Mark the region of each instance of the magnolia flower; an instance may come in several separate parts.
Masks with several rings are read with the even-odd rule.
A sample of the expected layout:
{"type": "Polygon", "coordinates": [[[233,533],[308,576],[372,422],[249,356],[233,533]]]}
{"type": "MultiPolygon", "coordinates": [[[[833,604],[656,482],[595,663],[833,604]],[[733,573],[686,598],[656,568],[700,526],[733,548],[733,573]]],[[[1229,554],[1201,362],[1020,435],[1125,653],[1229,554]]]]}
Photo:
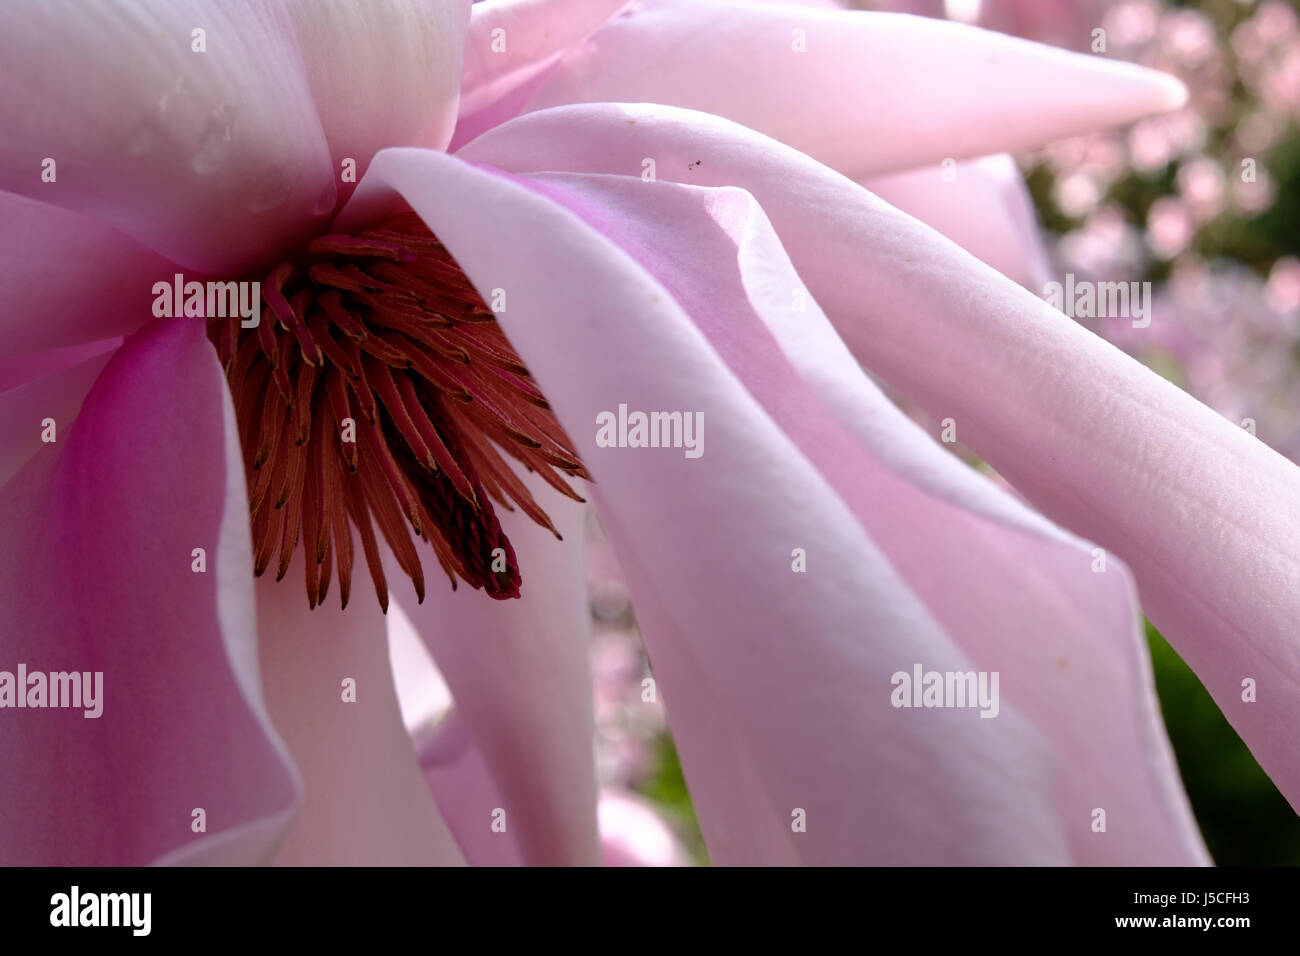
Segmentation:
{"type": "MultiPolygon", "coordinates": [[[[1136,601],[1169,636],[1293,802],[1300,792],[1290,741],[1296,724],[1299,481],[1292,465],[927,226],[873,196],[859,181],[929,166],[941,191],[946,163],[1029,147],[1179,106],[1184,91],[1163,75],[937,20],[779,4],[648,2],[143,2],[90,6],[31,1],[0,9],[4,329],[0,669],[102,676],[102,715],[91,720],[44,692],[0,713],[2,863],[599,862],[582,538],[584,497],[596,507],[623,570],[713,861],[720,863],[1196,863],[1206,861],[1158,716],[1136,601]],[[384,596],[419,630],[455,698],[454,710],[416,752],[401,719],[386,654],[384,596]],[[153,315],[154,286],[175,276],[261,283],[261,324],[153,315]],[[900,707],[893,678],[916,669],[1000,675],[998,712],[900,707]],[[704,454],[598,443],[600,417],[623,409],[701,416],[704,454]],[[1043,513],[968,470],[888,403],[864,367],[950,426],[1043,513]],[[424,575],[435,559],[459,587],[424,575]]],[[[998,205],[996,241],[1035,256],[1021,213],[998,205]]]]}

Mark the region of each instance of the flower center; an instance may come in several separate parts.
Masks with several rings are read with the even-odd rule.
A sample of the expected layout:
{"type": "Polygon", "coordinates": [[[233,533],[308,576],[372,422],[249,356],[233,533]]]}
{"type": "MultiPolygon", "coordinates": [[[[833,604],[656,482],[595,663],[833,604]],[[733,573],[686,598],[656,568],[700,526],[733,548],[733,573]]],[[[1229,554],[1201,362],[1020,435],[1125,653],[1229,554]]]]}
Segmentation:
{"type": "Polygon", "coordinates": [[[262,283],[263,318],[255,328],[242,328],[239,316],[215,321],[208,328],[226,371],[236,410],[249,487],[255,574],[260,577],[278,553],[277,581],[283,578],[301,538],[304,553],[308,604],[313,608],[324,600],[336,565],[342,607],[349,603],[354,525],[382,608],[387,611],[388,596],[375,527],[424,601],[423,567],[411,533],[428,542],[455,590],[459,578],[499,599],[519,596],[521,577],[512,547],[500,526],[492,501],[512,511],[514,506],[561,537],[501,453],[507,453],[568,497],[582,501],[559,474],[590,479],[569,440],[486,305],[452,257],[414,213],[405,213],[354,235],[326,234],[309,243],[304,257],[277,265],[262,283]]]}

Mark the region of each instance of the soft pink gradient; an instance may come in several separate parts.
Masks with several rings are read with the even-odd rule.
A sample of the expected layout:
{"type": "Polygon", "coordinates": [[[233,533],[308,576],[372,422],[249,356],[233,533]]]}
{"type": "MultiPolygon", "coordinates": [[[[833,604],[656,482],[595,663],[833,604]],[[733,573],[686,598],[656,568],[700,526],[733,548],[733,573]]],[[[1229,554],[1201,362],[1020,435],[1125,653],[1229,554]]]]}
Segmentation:
{"type": "MultiPolygon", "coordinates": [[[[1300,789],[1289,741],[1300,707],[1293,636],[1300,563],[1288,534],[1300,501],[1295,468],[853,179],[1022,148],[1179,106],[1184,89],[1163,75],[933,20],[790,6],[652,0],[632,5],[420,2],[218,5],[189,1],[130,8],[153,29],[185,38],[193,22],[211,22],[209,54],[145,55],[129,21],[26,1],[0,10],[1,88],[37,92],[0,99],[0,200],[22,216],[5,234],[5,313],[26,356],[128,335],[112,356],[50,357],[51,374],[0,393],[0,428],[26,434],[0,517],[1,665],[106,670],[106,716],[98,723],[67,712],[18,712],[22,731],[2,737],[5,862],[599,862],[581,509],[546,499],[566,542],[517,521],[510,531],[523,567],[524,599],[500,604],[474,592],[396,595],[445,673],[457,707],[420,756],[402,727],[377,614],[369,608],[307,610],[297,583],[252,585],[245,490],[230,400],[199,323],[151,319],[143,289],[181,269],[239,275],[324,227],[348,192],[334,186],[342,157],[366,174],[335,222],[347,230],[405,202],[443,239],[479,290],[510,289],[503,324],[598,481],[589,491],[622,565],[713,860],[720,863],[1206,863],[1158,717],[1129,565],[1145,603],[1294,802],[1300,789]],[[594,414],[621,404],[705,412],[706,456],[644,455],[594,446],[594,414]],[[1003,679],[1000,716],[891,708],[889,676],[918,662],[935,670],[998,669],[1003,679]],[[884,399],[859,362],[958,430],[1063,530],[955,462],[884,399]],[[52,446],[30,441],[45,401],[81,409],[52,446]],[[1244,673],[1276,684],[1243,714],[1231,691],[1244,673]],[[358,675],[358,705],[334,705],[341,678],[358,675]],[[1101,575],[1081,534],[1116,552],[1101,575]],[[58,184],[39,182],[40,156],[60,155],[58,184]],[[505,24],[510,53],[493,60],[492,28],[505,24]],[[208,835],[189,831],[193,806],[208,808],[208,835]],[[190,572],[190,548],[208,548],[208,573],[190,572]],[[1108,808],[1109,832],[1090,832],[1096,806],[1108,808]],[[792,548],[808,550],[808,573],[791,572],[792,548]],[[498,806],[510,822],[500,841],[489,825],[498,806]],[[643,158],[655,158],[659,181],[642,182],[643,158]],[[791,50],[792,30],[806,29],[807,53],[791,50]],[[442,148],[488,129],[455,156],[442,148]]],[[[1005,170],[967,200],[1000,223],[986,246],[960,217],[936,224],[1017,279],[1033,275],[1038,245],[1018,187],[1005,170]]]]}
{"type": "Polygon", "coordinates": [[[1134,571],[1147,613],[1196,671],[1292,804],[1300,800],[1300,774],[1287,738],[1300,716],[1300,653],[1293,624],[1300,614],[1300,563],[1291,529],[1300,517],[1300,470],[1270,448],[946,241],[792,150],[766,143],[760,160],[757,134],[701,116],[692,127],[683,116],[640,107],[572,107],[522,119],[480,140],[470,157],[498,156],[514,169],[614,170],[655,142],[666,167],[708,149],[713,160],[698,179],[746,186],[770,217],[802,278],[861,361],[936,416],[953,415],[965,431],[962,438],[1049,516],[1117,553],[1134,571]],[[1275,684],[1278,696],[1247,705],[1239,697],[1245,676],[1275,684]]]}

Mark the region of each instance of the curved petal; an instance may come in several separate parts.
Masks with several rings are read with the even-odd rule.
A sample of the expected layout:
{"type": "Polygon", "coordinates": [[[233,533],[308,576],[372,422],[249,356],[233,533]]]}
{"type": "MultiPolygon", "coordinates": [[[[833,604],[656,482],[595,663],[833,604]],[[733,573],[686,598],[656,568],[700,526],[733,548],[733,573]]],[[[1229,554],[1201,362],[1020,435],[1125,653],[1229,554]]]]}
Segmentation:
{"type": "Polygon", "coordinates": [[[79,412],[85,396],[111,357],[111,352],[105,351],[97,355],[0,393],[0,488],[48,443],[43,436],[50,435],[45,426],[47,421],[54,423],[52,437],[56,443],[60,433],[65,434],[79,412]]]}
{"type": "Polygon", "coordinates": [[[945,179],[946,170],[937,165],[866,179],[861,185],[897,208],[927,224],[1015,282],[1037,291],[1050,279],[1050,269],[1027,187],[1012,157],[1000,154],[957,163],[950,170],[955,179],[945,179]]]}
{"type": "Polygon", "coordinates": [[[305,781],[301,812],[272,861],[279,865],[460,865],[462,857],[425,784],[414,747],[403,725],[393,682],[383,615],[375,605],[362,601],[342,611],[327,603],[310,611],[302,584],[302,553],[300,549],[282,582],[265,575],[256,584],[260,659],[269,711],[305,781]]]}
{"type": "Polygon", "coordinates": [[[464,51],[464,65],[460,94],[461,115],[453,144],[458,145],[517,113],[523,102],[516,102],[516,91],[531,89],[534,81],[573,47],[630,4],[631,0],[485,0],[473,4],[464,51]]]}
{"type": "MultiPolygon", "coordinates": [[[[47,350],[30,357],[0,360],[0,393],[8,392],[50,376],[59,374],[98,357],[105,359],[122,344],[123,338],[119,336],[78,345],[47,350]]],[[[90,385],[88,381],[75,406],[79,408],[80,400],[90,385]]],[[[0,479],[1,485],[8,478],[0,479]]]]}
{"type": "Polygon", "coordinates": [[[508,275],[509,310],[501,320],[597,479],[597,503],[625,570],[715,862],[1060,862],[1069,857],[1052,803],[1045,741],[1010,707],[994,722],[951,710],[904,714],[889,703],[889,680],[902,658],[942,670],[967,670],[966,661],[890,566],[831,487],[739,382],[665,288],[608,240],[553,202],[506,178],[426,150],[385,150],[352,201],[355,215],[370,217],[392,200],[395,188],[437,233],[480,289],[508,275]],[[678,453],[642,455],[595,444],[595,415],[622,402],[641,408],[699,410],[709,424],[708,449],[702,461],[678,453]],[[790,549],[814,541],[827,571],[805,576],[791,574],[790,549]],[[807,832],[792,830],[795,811],[806,811],[807,832]]]}
{"type": "Polygon", "coordinates": [[[1300,469],[1267,446],[925,227],[810,159],[754,133],[716,118],[663,108],[605,105],[554,111],[549,118],[523,117],[480,139],[464,155],[522,171],[539,169],[628,170],[654,145],[663,176],[678,175],[697,156],[708,157],[692,178],[744,187],[760,201],[801,277],[855,354],[870,368],[937,416],[955,418],[959,435],[1050,518],[1118,554],[1134,572],[1145,612],[1192,667],[1292,806],[1300,807],[1300,768],[1291,739],[1300,723],[1300,650],[1294,622],[1300,619],[1300,555],[1293,529],[1300,524],[1300,469]],[[1247,677],[1260,688],[1256,701],[1242,700],[1247,677]]]}
{"type": "Polygon", "coordinates": [[[903,15],[710,0],[649,0],[611,21],[567,55],[526,104],[527,111],[584,101],[651,102],[690,108],[722,116],[769,135],[847,173],[862,176],[1001,151],[1014,152],[1061,138],[1121,124],[1181,105],[1187,92],[1170,76],[1106,58],[1074,54],[957,23],[903,15]]]}
{"type": "MultiPolygon", "coordinates": [[[[404,145],[444,148],[450,140],[457,114],[464,45],[472,0],[323,0],[287,0],[312,94],[336,173],[345,159],[354,159],[356,179],[360,178],[374,153],[385,146],[404,145]]],[[[340,191],[355,188],[340,181],[340,191]]]]}
{"type": "Polygon", "coordinates": [[[1033,721],[1052,747],[1060,819],[1076,863],[1204,862],[1205,858],[1161,724],[1131,579],[1121,565],[1105,576],[1091,573],[1089,547],[1052,528],[983,481],[960,482],[952,473],[963,468],[929,441],[864,376],[818,307],[809,298],[766,218],[749,194],[736,190],[704,189],[623,177],[545,174],[534,176],[659,278],[765,410],[818,469],[953,640],[980,670],[1000,673],[1001,699],[1033,721]],[[952,497],[936,497],[912,473],[935,471],[952,485],[952,497]],[[1107,810],[1106,840],[1090,829],[1095,806],[1107,810]],[[908,443],[913,460],[902,467],[896,447],[908,443]],[[880,462],[862,446],[884,450],[888,464],[880,462]],[[981,514],[1000,513],[1000,521],[987,521],[981,514]],[[690,248],[689,258],[667,251],[690,248]]]}
{"type": "Polygon", "coordinates": [[[133,332],[150,320],[153,283],[171,280],[176,269],[170,261],[124,235],[92,219],[47,203],[0,191],[0,216],[6,225],[0,237],[0,334],[4,335],[6,359],[23,359],[51,349],[97,341],[133,332]]]}
{"type": "Polygon", "coordinates": [[[101,674],[100,717],[87,719],[82,708],[6,709],[0,744],[1,861],[7,865],[75,865],[167,863],[255,863],[269,859],[298,799],[297,777],[263,710],[252,624],[251,549],[234,414],[219,364],[199,322],[166,319],[141,330],[116,353],[91,390],[73,428],[45,447],[2,489],[6,507],[0,511],[0,593],[5,594],[0,667],[45,673],[70,672],[101,674]],[[193,571],[194,548],[206,549],[206,572],[193,571]],[[193,832],[199,807],[206,813],[206,833],[193,832]]]}
{"type": "Polygon", "coordinates": [[[179,0],[85,5],[71,0],[14,0],[0,8],[0,188],[94,216],[194,271],[237,274],[307,236],[335,208],[336,180],[302,67],[292,23],[281,5],[245,0],[179,0]],[[52,160],[54,181],[46,181],[52,160]]]}
{"type": "Polygon", "coordinates": [[[506,801],[501,797],[482,755],[472,741],[468,727],[455,709],[449,712],[420,752],[420,762],[427,782],[466,860],[473,866],[520,866],[523,861],[506,801]]]}
{"type": "Polygon", "coordinates": [[[454,591],[443,581],[432,579],[423,605],[389,553],[385,555],[386,575],[393,594],[420,634],[452,692],[456,707],[500,794],[508,825],[525,863],[549,865],[594,864],[599,858],[596,818],[593,699],[583,533],[584,506],[556,494],[535,475],[519,476],[565,538],[563,543],[519,512],[497,512],[522,571],[521,599],[498,601],[467,587],[454,591]]]}

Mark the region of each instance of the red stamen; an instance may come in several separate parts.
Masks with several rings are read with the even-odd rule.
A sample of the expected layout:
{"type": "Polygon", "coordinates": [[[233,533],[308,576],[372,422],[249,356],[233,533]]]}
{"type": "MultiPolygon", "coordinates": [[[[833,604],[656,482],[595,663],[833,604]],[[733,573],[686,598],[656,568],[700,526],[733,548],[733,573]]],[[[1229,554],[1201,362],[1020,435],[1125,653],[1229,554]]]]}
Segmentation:
{"type": "Polygon", "coordinates": [[[493,501],[512,511],[514,506],[554,533],[553,524],[502,456],[504,450],[567,496],[582,500],[556,472],[589,478],[542,395],[484,303],[450,254],[413,213],[406,213],[356,235],[329,234],[311,242],[302,260],[278,265],[263,282],[264,316],[256,329],[243,329],[239,317],[214,322],[210,329],[234,396],[247,473],[256,575],[263,574],[278,550],[277,581],[284,576],[301,539],[309,607],[322,603],[336,568],[342,607],[348,604],[354,559],[351,528],[356,527],[380,605],[387,611],[388,595],[375,529],[382,535],[423,601],[423,568],[411,534],[428,541],[454,589],[461,579],[497,598],[518,597],[521,578],[515,556],[494,512],[493,501]]]}

